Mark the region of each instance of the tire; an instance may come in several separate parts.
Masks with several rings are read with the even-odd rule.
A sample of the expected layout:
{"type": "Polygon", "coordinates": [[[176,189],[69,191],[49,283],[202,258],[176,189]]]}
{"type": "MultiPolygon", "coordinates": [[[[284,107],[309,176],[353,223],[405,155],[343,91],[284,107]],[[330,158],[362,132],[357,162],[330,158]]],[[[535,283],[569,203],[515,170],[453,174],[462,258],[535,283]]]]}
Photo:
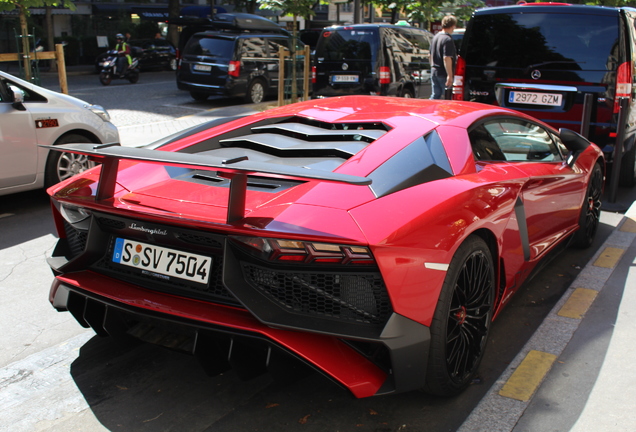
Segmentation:
{"type": "Polygon", "coordinates": [[[194,92],[190,92],[191,97],[195,100],[198,101],[205,101],[208,99],[208,95],[203,93],[194,92]]]}
{"type": "Polygon", "coordinates": [[[579,248],[587,248],[591,246],[595,238],[598,227],[600,222],[601,202],[603,183],[603,174],[601,166],[598,163],[593,168],[587,188],[586,196],[580,212],[579,223],[579,229],[575,234],[573,240],[573,246],[579,248]]]}
{"type": "Polygon", "coordinates": [[[458,394],[470,384],[475,375],[482,360],[493,315],[495,292],[495,273],[492,255],[485,241],[474,234],[464,241],[455,254],[449,266],[431,326],[431,341],[426,376],[425,391],[433,395],[442,396],[453,396],[458,394]]]}
{"type": "Polygon", "coordinates": [[[249,84],[245,98],[246,102],[251,103],[259,103],[263,101],[265,96],[265,83],[260,79],[256,79],[249,84]]]}
{"type": "Polygon", "coordinates": [[[625,187],[633,187],[636,183],[636,142],[634,142],[631,149],[626,153],[622,157],[620,170],[619,177],[619,185],[625,187]]]}
{"type": "MultiPolygon", "coordinates": [[[[47,160],[45,170],[45,187],[47,188],[95,166],[94,162],[89,161],[87,156],[55,151],[50,151],[47,160]]],[[[70,134],[60,138],[54,145],[58,145],[70,143],[90,143],[94,141],[81,135],[74,134],[70,134]]]]}
{"type": "Polygon", "coordinates": [[[127,78],[130,83],[133,84],[137,83],[139,80],[139,71],[134,70],[130,72],[129,73],[127,78]]]}
{"type": "Polygon", "coordinates": [[[171,58],[167,66],[168,70],[175,71],[177,70],[177,59],[175,58],[171,58]]]}
{"type": "Polygon", "coordinates": [[[405,98],[414,98],[414,94],[412,90],[407,88],[405,88],[402,93],[402,97],[405,98]]]}
{"type": "Polygon", "coordinates": [[[102,85],[106,86],[110,84],[112,80],[112,74],[108,72],[101,72],[99,76],[99,79],[102,85]]]}

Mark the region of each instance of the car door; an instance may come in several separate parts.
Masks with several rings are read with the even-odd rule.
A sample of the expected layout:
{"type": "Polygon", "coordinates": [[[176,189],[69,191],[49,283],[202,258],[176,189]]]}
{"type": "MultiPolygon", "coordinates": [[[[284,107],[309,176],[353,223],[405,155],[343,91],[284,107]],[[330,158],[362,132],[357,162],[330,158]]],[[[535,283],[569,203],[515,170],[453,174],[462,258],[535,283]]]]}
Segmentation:
{"type": "Polygon", "coordinates": [[[38,150],[34,123],[32,117],[25,104],[14,105],[13,90],[22,91],[10,82],[0,79],[0,156],[0,188],[18,186],[32,183],[36,180],[38,150]]]}
{"type": "Polygon", "coordinates": [[[473,128],[469,133],[476,158],[494,163],[512,165],[526,176],[521,192],[521,197],[528,237],[530,261],[536,258],[573,229],[577,225],[585,189],[585,176],[582,171],[565,163],[557,136],[538,124],[522,119],[510,117],[500,117],[488,120],[473,128]]]}

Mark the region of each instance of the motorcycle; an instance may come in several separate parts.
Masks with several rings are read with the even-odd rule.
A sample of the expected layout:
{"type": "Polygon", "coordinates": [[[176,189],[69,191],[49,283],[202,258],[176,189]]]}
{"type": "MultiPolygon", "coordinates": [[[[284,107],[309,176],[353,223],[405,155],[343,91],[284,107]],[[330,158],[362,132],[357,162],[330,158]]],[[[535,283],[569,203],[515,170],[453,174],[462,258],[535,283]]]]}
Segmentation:
{"type": "Polygon", "coordinates": [[[107,52],[108,56],[104,60],[102,64],[102,69],[99,76],[100,82],[105,86],[110,84],[113,79],[126,79],[133,84],[138,82],[139,78],[139,60],[135,57],[132,58],[132,62],[125,70],[123,77],[117,73],[117,64],[118,54],[116,50],[112,50],[107,52]]]}

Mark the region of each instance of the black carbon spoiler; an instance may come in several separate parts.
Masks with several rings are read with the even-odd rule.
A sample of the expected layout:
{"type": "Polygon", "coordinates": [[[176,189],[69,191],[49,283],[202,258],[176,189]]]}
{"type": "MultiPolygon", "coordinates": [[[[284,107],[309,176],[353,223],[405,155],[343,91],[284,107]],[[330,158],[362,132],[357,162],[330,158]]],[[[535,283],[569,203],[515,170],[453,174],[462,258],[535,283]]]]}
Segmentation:
{"type": "Polygon", "coordinates": [[[96,200],[99,201],[113,198],[116,185],[116,181],[119,164],[119,160],[131,160],[155,164],[217,171],[217,174],[230,180],[230,194],[228,206],[227,224],[243,219],[245,211],[245,205],[248,175],[265,174],[295,179],[342,183],[364,186],[372,184],[370,178],[316,170],[306,169],[298,167],[250,161],[246,156],[229,159],[225,159],[208,155],[190,154],[131,147],[123,147],[118,144],[92,144],[80,143],[51,146],[39,146],[51,150],[85,155],[102,165],[100,177],[97,189],[96,200]]]}

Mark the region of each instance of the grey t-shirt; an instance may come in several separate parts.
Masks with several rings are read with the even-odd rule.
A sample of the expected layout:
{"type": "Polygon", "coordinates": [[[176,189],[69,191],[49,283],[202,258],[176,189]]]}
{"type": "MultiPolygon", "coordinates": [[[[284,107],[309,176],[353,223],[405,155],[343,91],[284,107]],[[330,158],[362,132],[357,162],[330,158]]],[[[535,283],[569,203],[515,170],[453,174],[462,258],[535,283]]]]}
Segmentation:
{"type": "Polygon", "coordinates": [[[432,75],[443,76],[447,76],[446,70],[445,70],[443,58],[447,56],[452,57],[453,61],[453,68],[454,68],[456,57],[456,47],[451,35],[443,31],[439,31],[434,37],[431,44],[432,64],[432,75]]]}

